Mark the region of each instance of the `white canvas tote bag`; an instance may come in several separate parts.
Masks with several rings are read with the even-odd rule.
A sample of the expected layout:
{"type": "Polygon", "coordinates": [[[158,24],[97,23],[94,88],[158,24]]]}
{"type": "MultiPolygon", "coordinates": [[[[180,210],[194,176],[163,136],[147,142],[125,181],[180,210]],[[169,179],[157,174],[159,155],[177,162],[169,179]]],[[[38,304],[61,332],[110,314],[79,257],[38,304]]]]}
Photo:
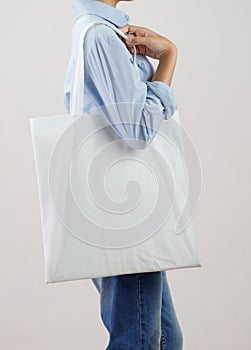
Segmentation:
{"type": "MultiPolygon", "coordinates": [[[[192,224],[184,214],[188,193],[188,184],[186,167],[184,162],[182,137],[179,125],[178,110],[169,120],[164,120],[160,130],[148,147],[141,149],[129,147],[115,132],[100,114],[83,114],[84,67],[83,43],[86,32],[93,25],[105,22],[98,21],[88,24],[81,33],[72,84],[70,114],[30,118],[30,125],[37,180],[42,227],[45,269],[45,283],[51,283],[140,272],[157,271],[201,266],[192,224]]],[[[112,25],[105,23],[123,37],[127,37],[122,31],[112,25]]],[[[134,65],[136,61],[136,50],[134,56],[134,65]]]]}

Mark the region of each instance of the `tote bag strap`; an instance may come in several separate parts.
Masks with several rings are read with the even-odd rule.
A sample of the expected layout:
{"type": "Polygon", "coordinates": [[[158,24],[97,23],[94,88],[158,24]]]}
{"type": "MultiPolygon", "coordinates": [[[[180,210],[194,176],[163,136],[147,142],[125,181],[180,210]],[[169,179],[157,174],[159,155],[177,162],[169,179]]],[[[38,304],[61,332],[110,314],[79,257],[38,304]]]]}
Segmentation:
{"type": "MultiPolygon", "coordinates": [[[[126,39],[128,38],[124,33],[124,32],[111,24],[107,22],[101,21],[94,21],[85,26],[81,32],[79,41],[78,45],[76,58],[73,70],[70,97],[70,114],[83,114],[84,98],[84,39],[87,32],[93,25],[104,24],[108,25],[110,27],[121,36],[126,39]]],[[[133,63],[136,67],[139,74],[139,72],[136,60],[136,48],[133,44],[134,50],[133,63]]]]}

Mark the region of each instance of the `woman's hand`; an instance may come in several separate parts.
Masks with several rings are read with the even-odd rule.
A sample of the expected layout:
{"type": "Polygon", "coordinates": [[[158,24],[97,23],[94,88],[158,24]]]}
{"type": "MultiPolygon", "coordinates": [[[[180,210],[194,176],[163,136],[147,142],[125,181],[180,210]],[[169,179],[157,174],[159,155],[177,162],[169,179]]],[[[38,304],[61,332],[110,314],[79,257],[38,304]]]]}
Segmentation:
{"type": "Polygon", "coordinates": [[[159,60],[158,66],[151,80],[152,81],[162,81],[170,86],[175,68],[177,59],[177,48],[171,41],[155,32],[147,28],[133,25],[127,25],[120,28],[128,37],[128,39],[121,38],[125,44],[132,55],[133,55],[134,51],[133,45],[135,45],[137,53],[159,60]]]}
{"type": "Polygon", "coordinates": [[[147,28],[133,25],[127,25],[119,28],[127,35],[129,39],[120,38],[125,44],[132,55],[133,55],[133,45],[135,45],[137,53],[148,56],[152,58],[160,60],[162,56],[166,56],[170,53],[176,52],[177,50],[176,46],[169,40],[163,36],[147,28]]]}

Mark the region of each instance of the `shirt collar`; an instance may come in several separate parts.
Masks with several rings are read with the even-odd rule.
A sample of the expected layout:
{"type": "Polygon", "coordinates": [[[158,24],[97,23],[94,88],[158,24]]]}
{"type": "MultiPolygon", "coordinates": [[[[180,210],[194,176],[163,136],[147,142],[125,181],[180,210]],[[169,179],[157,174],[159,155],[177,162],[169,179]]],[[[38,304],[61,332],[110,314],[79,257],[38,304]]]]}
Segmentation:
{"type": "Polygon", "coordinates": [[[74,12],[76,20],[80,17],[84,15],[91,14],[98,16],[110,22],[116,26],[120,27],[124,26],[130,23],[130,19],[129,15],[122,11],[117,8],[102,2],[94,0],[77,0],[72,4],[72,8],[74,12]]]}

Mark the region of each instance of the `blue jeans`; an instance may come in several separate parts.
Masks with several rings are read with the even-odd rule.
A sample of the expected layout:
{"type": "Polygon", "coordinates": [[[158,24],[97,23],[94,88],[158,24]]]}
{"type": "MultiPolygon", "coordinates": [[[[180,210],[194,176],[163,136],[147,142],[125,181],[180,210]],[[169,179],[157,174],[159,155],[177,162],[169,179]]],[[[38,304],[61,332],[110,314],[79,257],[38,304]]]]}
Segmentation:
{"type": "Polygon", "coordinates": [[[183,347],[183,335],[175,311],[165,271],[158,271],[156,272],[151,272],[128,274],[98,278],[93,278],[92,281],[96,287],[100,295],[100,304],[101,318],[105,326],[109,333],[109,343],[106,350],[181,350],[183,347]]]}

